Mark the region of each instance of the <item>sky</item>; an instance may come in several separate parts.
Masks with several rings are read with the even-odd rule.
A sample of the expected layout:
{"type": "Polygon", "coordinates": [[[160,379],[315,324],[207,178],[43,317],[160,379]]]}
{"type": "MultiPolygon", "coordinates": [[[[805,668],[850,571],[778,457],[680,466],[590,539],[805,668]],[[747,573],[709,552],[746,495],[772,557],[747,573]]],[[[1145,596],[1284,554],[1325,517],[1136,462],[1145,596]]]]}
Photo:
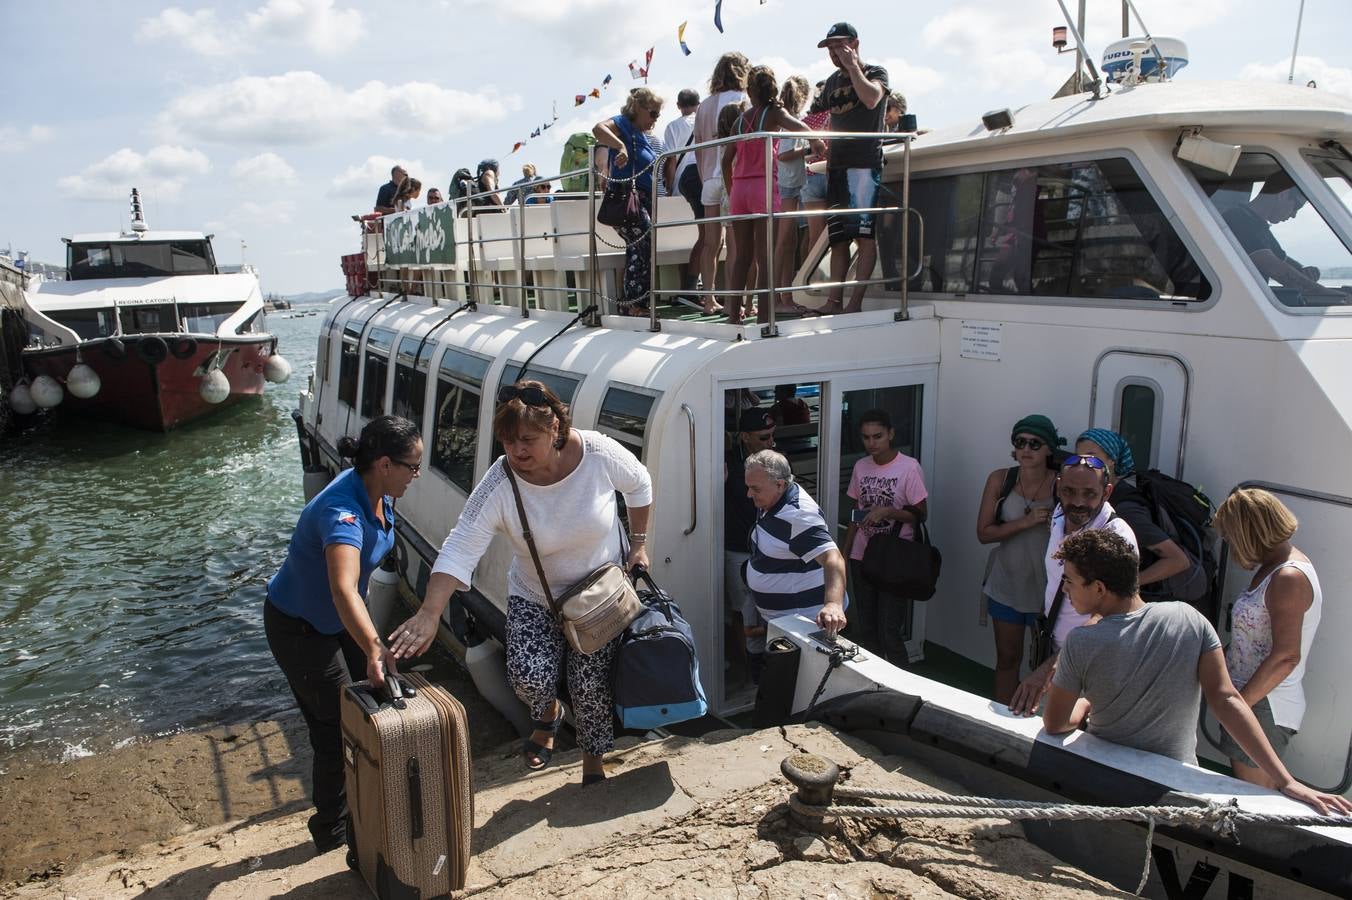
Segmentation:
{"type": "MultiPolygon", "coordinates": [[[[995,109],[1048,98],[1073,70],[1073,55],[1058,56],[1050,45],[1050,29],[1062,21],[1056,0],[835,0],[723,0],[721,34],[713,26],[713,2],[604,0],[408,0],[396,5],[344,0],[249,0],[195,3],[0,0],[6,32],[0,62],[8,102],[0,126],[0,159],[9,187],[0,209],[0,249],[29,250],[34,260],[62,264],[65,235],[125,227],[130,188],[139,187],[151,227],[214,232],[218,262],[256,264],[265,290],[285,294],[342,288],[338,256],[359,250],[352,214],[368,212],[394,161],[443,192],[451,172],[489,156],[501,160],[504,183],[516,179],[524,161],[557,173],[563,139],[616,112],[633,80],[627,64],[654,48],[648,84],[669,100],[660,128],[669,122],[679,88],[704,89],[717,56],[734,49],[786,76],[826,77],[832,66],[816,45],[834,20],[846,19],[859,28],[863,58],[884,65],[923,126],[940,127],[995,109]],[[601,96],[576,109],[572,98],[600,87],[607,73],[614,79],[601,96]],[[689,56],[681,55],[676,29],[685,20],[689,56]],[[540,140],[528,135],[546,122],[540,140]]],[[[1192,61],[1179,78],[1286,81],[1300,0],[1135,0],[1150,31],[1186,40],[1192,61]]],[[[1306,0],[1295,81],[1352,97],[1352,0],[1306,0]]],[[[1121,34],[1119,0],[1090,0],[1086,44],[1095,59],[1121,34]]]]}

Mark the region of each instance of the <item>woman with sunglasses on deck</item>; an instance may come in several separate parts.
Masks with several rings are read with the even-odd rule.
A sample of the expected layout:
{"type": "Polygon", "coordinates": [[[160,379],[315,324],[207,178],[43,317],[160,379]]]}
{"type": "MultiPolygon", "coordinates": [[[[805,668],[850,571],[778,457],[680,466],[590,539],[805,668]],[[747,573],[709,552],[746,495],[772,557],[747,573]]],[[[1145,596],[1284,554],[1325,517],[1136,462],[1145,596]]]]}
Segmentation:
{"type": "Polygon", "coordinates": [[[1053,454],[1066,442],[1048,417],[1035,414],[1020,419],[1011,430],[1012,456],[1017,465],[992,470],[985,483],[978,513],[977,536],[981,544],[996,544],[989,557],[982,591],[992,624],[996,651],[994,700],[1008,705],[1018,684],[1026,630],[1035,627],[1043,607],[1046,584],[1046,570],[1044,562],[1053,507],[1056,476],[1053,454]]]}
{"type": "Polygon", "coordinates": [[[382,416],[366,424],[357,440],[345,436],[337,443],[340,455],[354,459],[354,467],[343,471],[306,505],[300,515],[284,562],[268,584],[263,620],[269,648],[286,677],[308,727],[313,754],[312,797],[316,809],[308,824],[315,845],[321,854],[344,844],[347,809],[340,732],[340,693],[345,686],[363,677],[382,684],[385,670],[395,671],[395,655],[383,644],[364,603],[371,574],[395,545],[393,501],[402,496],[420,472],[423,447],[417,425],[397,416],[382,416]]]}
{"type": "Polygon", "coordinates": [[[455,527],[445,539],[429,580],[423,604],[391,646],[398,659],[420,654],[434,638],[437,624],[453,591],[469,589],[473,572],[495,535],[506,537],[515,553],[507,574],[506,662],[512,688],[532,712],[535,730],[523,747],[524,762],[531,771],[548,766],[564,713],[557,695],[560,670],[565,668],[582,756],[583,785],[605,779],[601,757],[613,747],[613,711],[610,688],[612,659],[619,638],[588,656],[573,652],[551,610],[528,546],[509,476],[514,476],[550,593],[556,597],[609,560],[629,569],[648,565],[647,528],[652,500],[651,477],[640,461],[619,442],[597,432],[572,429],[568,407],[542,382],[526,379],[499,391],[492,432],[506,452],[489,469],[470,496],[455,527]],[[631,528],[625,551],[615,494],[623,495],[631,528]]]}

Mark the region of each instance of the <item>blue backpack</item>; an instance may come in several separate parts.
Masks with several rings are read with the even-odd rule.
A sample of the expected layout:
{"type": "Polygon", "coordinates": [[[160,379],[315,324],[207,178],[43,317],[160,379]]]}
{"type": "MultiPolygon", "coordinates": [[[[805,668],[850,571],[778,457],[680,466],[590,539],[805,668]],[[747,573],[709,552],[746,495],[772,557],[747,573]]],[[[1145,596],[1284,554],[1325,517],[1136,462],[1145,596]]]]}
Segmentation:
{"type": "Polygon", "coordinates": [[[614,659],[612,691],[616,712],[624,728],[646,730],[698,718],[706,714],[708,706],[702,687],[692,631],[676,604],[654,582],[646,570],[638,569],[634,579],[647,585],[638,592],[644,608],[623,634],[614,659]]]}

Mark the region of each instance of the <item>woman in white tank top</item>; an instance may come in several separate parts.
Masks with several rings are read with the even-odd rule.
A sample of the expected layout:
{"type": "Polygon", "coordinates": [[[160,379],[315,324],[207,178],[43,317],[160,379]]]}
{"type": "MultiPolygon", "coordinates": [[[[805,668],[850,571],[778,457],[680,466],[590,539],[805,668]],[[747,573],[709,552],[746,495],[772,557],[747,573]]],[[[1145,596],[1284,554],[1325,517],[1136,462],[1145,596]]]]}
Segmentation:
{"type": "MultiPolygon", "coordinates": [[[[1306,707],[1302,681],[1313,639],[1321,617],[1322,596],[1317,576],[1310,560],[1290,542],[1299,524],[1293,514],[1271,493],[1258,489],[1241,489],[1233,493],[1216,511],[1215,526],[1230,548],[1232,558],[1243,568],[1256,570],[1247,589],[1237,597],[1232,609],[1232,632],[1226,658],[1232,681],[1254,713],[1277,754],[1282,757],[1288,741],[1299,730],[1306,707]]],[[[1235,777],[1272,788],[1267,779],[1228,734],[1223,733],[1220,749],[1229,755],[1235,777]]]]}

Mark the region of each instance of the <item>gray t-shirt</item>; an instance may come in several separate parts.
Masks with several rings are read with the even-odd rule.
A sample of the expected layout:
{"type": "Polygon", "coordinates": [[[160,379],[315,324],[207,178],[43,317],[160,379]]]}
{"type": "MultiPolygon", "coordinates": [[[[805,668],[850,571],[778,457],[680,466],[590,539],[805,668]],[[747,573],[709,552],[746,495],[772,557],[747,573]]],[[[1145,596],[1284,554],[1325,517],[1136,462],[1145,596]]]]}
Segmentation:
{"type": "Polygon", "coordinates": [[[1188,604],[1176,601],[1149,604],[1134,612],[1108,616],[1093,625],[1074,629],[1067,637],[1052,681],[1055,686],[1087,698],[1091,704],[1087,730],[1102,739],[1196,764],[1196,730],[1202,694],[1197,670],[1202,654],[1222,647],[1212,624],[1188,604]]]}

